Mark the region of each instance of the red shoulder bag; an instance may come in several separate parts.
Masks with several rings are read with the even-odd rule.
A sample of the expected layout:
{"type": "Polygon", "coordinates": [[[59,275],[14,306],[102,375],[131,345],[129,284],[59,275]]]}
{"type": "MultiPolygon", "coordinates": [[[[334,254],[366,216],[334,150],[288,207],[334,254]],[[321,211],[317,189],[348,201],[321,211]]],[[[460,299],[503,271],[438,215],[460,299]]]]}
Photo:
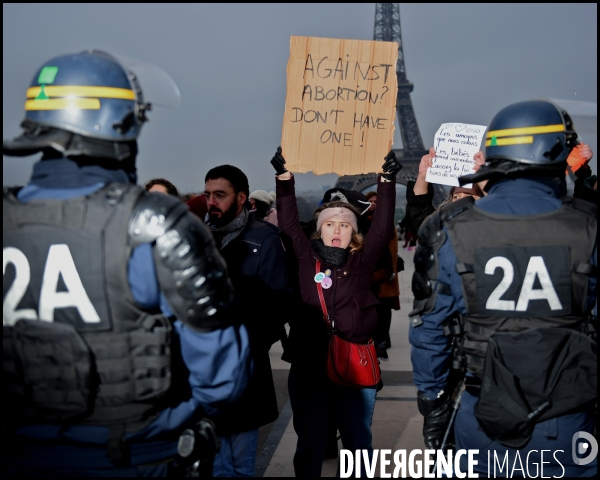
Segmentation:
{"type": "MultiPolygon", "coordinates": [[[[356,388],[374,387],[379,383],[381,375],[373,339],[366,344],[359,344],[350,342],[343,339],[335,332],[334,326],[328,314],[323,295],[321,282],[316,282],[318,294],[323,312],[323,317],[329,332],[329,343],[327,363],[327,372],[329,379],[333,382],[344,386],[356,388]]],[[[321,263],[316,261],[316,274],[320,273],[321,263]]]]}

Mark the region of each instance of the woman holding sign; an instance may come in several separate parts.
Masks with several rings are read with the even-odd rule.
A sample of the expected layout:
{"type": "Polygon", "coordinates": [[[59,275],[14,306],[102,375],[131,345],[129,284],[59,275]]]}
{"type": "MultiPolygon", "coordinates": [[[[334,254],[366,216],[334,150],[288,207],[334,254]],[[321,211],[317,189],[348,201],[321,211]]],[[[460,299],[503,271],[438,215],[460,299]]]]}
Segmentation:
{"type": "Polygon", "coordinates": [[[374,265],[388,246],[392,228],[395,203],[395,178],[402,166],[391,151],[387,156],[377,187],[378,205],[369,233],[364,238],[358,233],[357,220],[358,212],[346,202],[331,202],[325,205],[317,220],[317,230],[310,241],[306,238],[300,225],[295,195],[293,175],[286,170],[281,147],[271,161],[277,173],[277,205],[279,228],[292,238],[294,251],[299,263],[299,283],[304,311],[290,326],[288,355],[292,364],[288,381],[295,430],[298,436],[294,465],[296,476],[320,476],[329,415],[335,415],[344,448],[350,450],[365,449],[372,453],[371,424],[380,372],[372,337],[378,321],[375,306],[379,303],[371,290],[374,265]],[[337,368],[345,364],[346,369],[337,368]]]}

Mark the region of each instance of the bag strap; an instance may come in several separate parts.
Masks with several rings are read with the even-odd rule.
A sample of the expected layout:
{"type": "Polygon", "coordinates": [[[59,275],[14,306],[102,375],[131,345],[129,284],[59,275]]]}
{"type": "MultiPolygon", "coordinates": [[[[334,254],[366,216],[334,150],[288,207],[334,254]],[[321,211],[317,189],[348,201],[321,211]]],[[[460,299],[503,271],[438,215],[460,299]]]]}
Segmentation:
{"type": "MultiPolygon", "coordinates": [[[[327,309],[322,290],[321,282],[316,282],[316,285],[321,306],[323,313],[323,319],[325,322],[330,333],[334,333],[334,325],[328,313],[327,309]]],[[[320,273],[321,265],[320,261],[316,260],[316,274],[320,273]]]]}

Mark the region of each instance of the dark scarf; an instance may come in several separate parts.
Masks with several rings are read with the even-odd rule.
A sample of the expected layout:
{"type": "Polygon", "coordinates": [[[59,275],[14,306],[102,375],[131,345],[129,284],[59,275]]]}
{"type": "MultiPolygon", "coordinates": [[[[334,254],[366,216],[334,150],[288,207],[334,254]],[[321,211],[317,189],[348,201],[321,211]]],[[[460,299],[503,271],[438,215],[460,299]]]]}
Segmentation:
{"type": "Polygon", "coordinates": [[[219,249],[222,249],[229,243],[241,234],[247,223],[249,218],[249,214],[245,207],[244,207],[240,213],[229,223],[221,227],[216,226],[215,224],[210,222],[209,214],[207,213],[205,218],[205,222],[212,232],[219,249]]]}
{"type": "Polygon", "coordinates": [[[347,261],[349,253],[349,248],[344,249],[337,247],[333,247],[325,246],[322,239],[312,240],[312,244],[315,252],[325,263],[338,267],[342,265],[347,261]]]}
{"type": "Polygon", "coordinates": [[[30,183],[45,188],[77,188],[99,183],[137,183],[137,176],[134,168],[128,172],[123,169],[114,168],[117,161],[108,160],[104,161],[100,160],[82,159],[74,160],[70,158],[52,158],[42,160],[34,165],[30,183]]]}

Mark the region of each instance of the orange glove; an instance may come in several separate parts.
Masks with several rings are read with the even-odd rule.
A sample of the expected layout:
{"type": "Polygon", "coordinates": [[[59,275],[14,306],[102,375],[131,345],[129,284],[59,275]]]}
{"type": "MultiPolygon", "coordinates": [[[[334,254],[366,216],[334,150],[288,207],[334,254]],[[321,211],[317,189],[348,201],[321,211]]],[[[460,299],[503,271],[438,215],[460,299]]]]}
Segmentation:
{"type": "MultiPolygon", "coordinates": [[[[584,144],[577,144],[573,149],[567,159],[567,163],[573,173],[577,171],[581,167],[586,164],[589,159],[583,150],[584,144]]],[[[566,174],[568,175],[569,173],[567,170],[566,174]]]]}

